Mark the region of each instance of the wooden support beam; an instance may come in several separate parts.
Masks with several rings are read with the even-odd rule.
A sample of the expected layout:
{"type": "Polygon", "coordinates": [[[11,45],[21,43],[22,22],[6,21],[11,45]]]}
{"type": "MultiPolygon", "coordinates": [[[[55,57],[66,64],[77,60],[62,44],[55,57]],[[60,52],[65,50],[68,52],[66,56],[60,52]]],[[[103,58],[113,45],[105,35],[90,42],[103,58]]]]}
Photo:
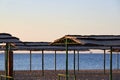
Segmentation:
{"type": "Polygon", "coordinates": [[[8,75],[6,76],[10,76],[13,77],[13,51],[10,50],[8,53],[8,75]]]}
{"type": "Polygon", "coordinates": [[[68,80],[68,75],[67,77],[68,73],[68,40],[67,37],[65,41],[66,53],[66,80],[68,80]]]}
{"type": "Polygon", "coordinates": [[[119,52],[117,52],[117,69],[119,69],[119,52]]]}
{"type": "Polygon", "coordinates": [[[30,72],[32,68],[32,53],[31,55],[32,51],[30,49],[30,72]]]}
{"type": "Polygon", "coordinates": [[[44,76],[44,50],[42,50],[42,76],[44,76]]]}
{"type": "Polygon", "coordinates": [[[103,56],[104,60],[104,75],[106,73],[105,70],[106,70],[105,66],[106,68],[106,50],[104,48],[104,58],[103,56]]]}
{"type": "Polygon", "coordinates": [[[75,73],[75,68],[76,70],[75,65],[75,61],[76,63],[75,56],[75,49],[74,52],[74,62],[73,60],[74,64],[74,75],[75,73]]]}
{"type": "MultiPolygon", "coordinates": [[[[5,49],[6,47],[5,52],[5,75],[8,76],[8,57],[9,47],[9,43],[6,43],[5,49]]],[[[7,79],[6,78],[6,80],[7,80],[7,79]]]]}
{"type": "Polygon", "coordinates": [[[110,79],[108,80],[113,80],[112,77],[112,45],[110,48],[110,79]]]}
{"type": "Polygon", "coordinates": [[[79,70],[79,51],[77,52],[78,54],[78,72],[79,70]]]}
{"type": "Polygon", "coordinates": [[[54,61],[55,65],[55,72],[56,70],[56,49],[55,52],[55,61],[54,59],[55,63],[54,61]]]}

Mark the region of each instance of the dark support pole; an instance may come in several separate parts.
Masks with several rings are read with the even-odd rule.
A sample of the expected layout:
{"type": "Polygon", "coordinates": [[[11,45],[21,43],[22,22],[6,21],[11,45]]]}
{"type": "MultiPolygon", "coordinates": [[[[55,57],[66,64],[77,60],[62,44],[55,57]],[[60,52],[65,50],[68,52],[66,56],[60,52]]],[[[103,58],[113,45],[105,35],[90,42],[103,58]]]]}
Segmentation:
{"type": "Polygon", "coordinates": [[[68,40],[67,38],[65,42],[66,50],[66,80],[68,80],[68,40]]]}
{"type": "MultiPolygon", "coordinates": [[[[5,54],[5,72],[6,76],[8,76],[8,57],[9,47],[9,43],[6,43],[6,47],[5,54]]],[[[8,80],[7,78],[5,79],[8,80]]]]}
{"type": "Polygon", "coordinates": [[[112,45],[110,48],[110,80],[112,80],[112,45]]]}
{"type": "Polygon", "coordinates": [[[44,76],[44,50],[42,50],[42,76],[44,76]]]}
{"type": "MultiPolygon", "coordinates": [[[[13,77],[13,51],[11,51],[10,47],[11,49],[11,44],[10,43],[6,43],[5,56],[5,72],[6,76],[10,76],[13,77]]],[[[9,79],[5,78],[7,79],[5,80],[11,80],[9,79]]]]}
{"type": "MultiPolygon", "coordinates": [[[[8,76],[9,76],[13,77],[13,51],[9,50],[8,55],[8,76]]],[[[9,80],[10,80],[10,79],[9,78],[9,80]]]]}
{"type": "Polygon", "coordinates": [[[56,70],[56,49],[55,51],[55,72],[56,70]]]}
{"type": "Polygon", "coordinates": [[[30,49],[30,70],[31,72],[32,64],[32,53],[31,55],[32,51],[30,49]]]}
{"type": "Polygon", "coordinates": [[[79,50],[78,52],[78,72],[79,70],[79,50]]]}
{"type": "Polygon", "coordinates": [[[106,63],[105,65],[106,59],[106,50],[104,48],[104,75],[105,73],[106,67],[105,69],[106,63]]]}
{"type": "Polygon", "coordinates": [[[75,58],[75,49],[74,52],[74,75],[75,73],[75,61],[76,63],[75,58]]]}
{"type": "Polygon", "coordinates": [[[119,52],[117,52],[117,69],[119,69],[119,52]]]}

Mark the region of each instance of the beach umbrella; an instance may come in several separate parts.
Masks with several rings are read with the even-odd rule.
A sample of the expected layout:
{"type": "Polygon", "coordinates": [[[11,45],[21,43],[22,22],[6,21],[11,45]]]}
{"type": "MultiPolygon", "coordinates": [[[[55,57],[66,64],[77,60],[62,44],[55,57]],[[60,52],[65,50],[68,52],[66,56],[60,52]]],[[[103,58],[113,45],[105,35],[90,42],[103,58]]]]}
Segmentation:
{"type": "MultiPolygon", "coordinates": [[[[5,68],[6,76],[10,76],[13,77],[13,61],[12,57],[13,53],[11,51],[12,47],[15,47],[15,44],[13,43],[18,42],[22,42],[18,39],[20,38],[17,38],[7,33],[0,33],[0,43],[4,43],[6,45],[2,45],[5,46],[5,68]],[[10,61],[10,59],[11,59],[11,60],[10,61]]],[[[7,80],[7,78],[5,79],[7,80]]],[[[3,46],[3,48],[4,48],[4,47],[3,46]]]]}
{"type": "MultiPolygon", "coordinates": [[[[66,55],[66,80],[68,80],[68,73],[69,75],[68,70],[68,53],[69,45],[81,44],[83,44],[74,38],[65,36],[66,37],[59,38],[61,39],[56,40],[52,43],[50,44],[55,45],[65,45],[66,55]]],[[[74,49],[73,47],[72,49],[74,49]]],[[[74,68],[75,68],[75,67],[74,66],[74,68]]]]}
{"type": "MultiPolygon", "coordinates": [[[[110,80],[112,80],[112,51],[113,47],[120,47],[120,35],[65,35],[65,36],[54,41],[52,44],[57,45],[64,45],[65,43],[66,47],[66,77],[68,74],[68,62],[67,64],[68,60],[67,62],[68,52],[68,45],[73,45],[80,46],[91,47],[88,49],[93,49],[93,47],[98,47],[96,48],[101,49],[101,47],[105,47],[110,49],[111,50],[110,55],[110,80]]],[[[68,80],[68,78],[65,79],[68,80]]]]}

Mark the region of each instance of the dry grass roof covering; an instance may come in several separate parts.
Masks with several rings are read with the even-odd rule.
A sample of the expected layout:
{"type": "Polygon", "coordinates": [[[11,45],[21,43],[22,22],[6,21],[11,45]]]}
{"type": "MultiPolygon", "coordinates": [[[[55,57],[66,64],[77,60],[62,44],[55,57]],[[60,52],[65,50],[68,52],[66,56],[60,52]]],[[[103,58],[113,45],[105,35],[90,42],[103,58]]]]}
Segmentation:
{"type": "Polygon", "coordinates": [[[101,46],[120,46],[120,35],[65,35],[65,36],[54,41],[52,44],[57,45],[65,44],[65,40],[68,39],[68,44],[74,45],[72,44],[76,45],[74,44],[83,45],[85,46],[86,45],[93,46],[98,46],[96,45],[101,46]]]}

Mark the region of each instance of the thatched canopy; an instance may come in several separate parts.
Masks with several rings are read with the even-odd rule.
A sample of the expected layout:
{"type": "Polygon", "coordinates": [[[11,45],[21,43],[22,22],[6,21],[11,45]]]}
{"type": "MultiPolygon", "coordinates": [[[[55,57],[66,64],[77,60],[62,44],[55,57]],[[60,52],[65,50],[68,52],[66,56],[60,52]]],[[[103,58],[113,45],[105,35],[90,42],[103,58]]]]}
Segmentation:
{"type": "MultiPolygon", "coordinates": [[[[4,43],[11,43],[11,45],[15,44],[13,45],[17,47],[14,47],[14,49],[18,49],[19,47],[25,45],[22,43],[23,42],[18,39],[20,38],[15,37],[10,34],[6,33],[0,33],[0,42],[1,44],[4,43]]],[[[4,45],[0,45],[0,50],[5,50],[5,48],[3,48],[4,45]]]]}
{"type": "Polygon", "coordinates": [[[52,43],[50,44],[57,45],[64,45],[65,44],[65,40],[68,39],[68,44],[70,44],[74,45],[72,44],[76,45],[77,43],[77,45],[92,46],[120,46],[120,35],[65,35],[65,36],[56,40],[52,43]]]}
{"type": "Polygon", "coordinates": [[[14,43],[19,42],[17,43],[22,42],[18,39],[20,38],[15,37],[10,34],[6,33],[0,33],[0,43],[14,43]]]}
{"type": "MultiPolygon", "coordinates": [[[[120,35],[66,35],[61,38],[58,39],[53,42],[23,42],[18,39],[20,38],[15,37],[10,34],[6,33],[0,33],[0,43],[14,43],[16,46],[17,47],[12,49],[15,50],[49,50],[53,51],[51,50],[56,50],[60,51],[65,50],[65,40],[67,39],[69,45],[71,45],[67,48],[70,50],[82,50],[97,49],[109,49],[109,46],[115,46],[113,47],[119,49],[120,45],[120,35]]],[[[0,50],[4,50],[2,49],[0,49],[0,50]]]]}
{"type": "MultiPolygon", "coordinates": [[[[58,45],[60,46],[56,45],[50,45],[51,42],[23,42],[25,45],[25,49],[28,50],[38,51],[41,50],[52,51],[56,51],[54,50],[59,51],[65,51],[65,46],[62,46],[58,45]]],[[[69,47],[69,50],[83,50],[81,51],[89,50],[87,48],[73,47],[69,47]]]]}

